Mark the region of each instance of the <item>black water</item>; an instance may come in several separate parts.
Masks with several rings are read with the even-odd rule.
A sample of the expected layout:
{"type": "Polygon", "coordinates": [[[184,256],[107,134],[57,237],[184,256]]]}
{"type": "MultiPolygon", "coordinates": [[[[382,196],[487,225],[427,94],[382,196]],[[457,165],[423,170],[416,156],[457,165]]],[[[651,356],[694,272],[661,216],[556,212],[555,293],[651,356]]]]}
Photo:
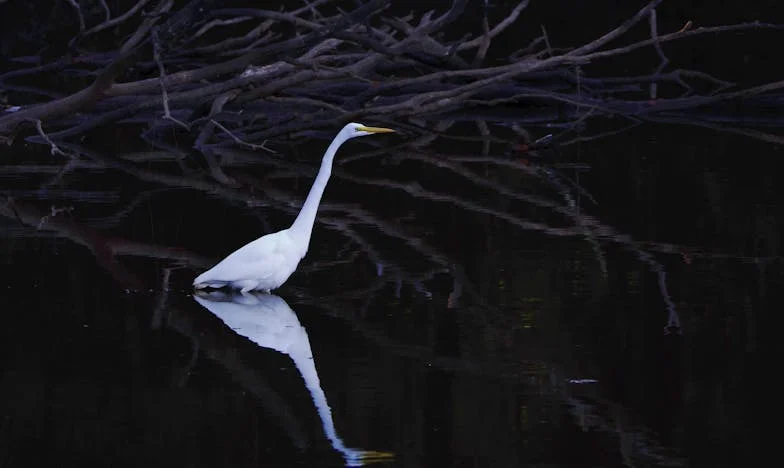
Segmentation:
{"type": "Polygon", "coordinates": [[[491,150],[496,162],[468,162],[482,150],[446,140],[404,157],[379,156],[355,159],[369,143],[349,142],[328,187],[309,253],[298,272],[277,293],[281,302],[221,297],[197,301],[188,286],[197,273],[244,242],[288,225],[308,187],[322,148],[315,144],[296,158],[254,153],[226,168],[240,186],[228,189],[202,175],[184,175],[164,153],[146,162],[77,165],[62,174],[63,163],[37,147],[3,152],[0,176],[5,195],[1,223],[3,325],[0,340],[0,466],[334,466],[362,460],[397,466],[759,466],[764,404],[757,396],[767,375],[761,363],[772,339],[770,316],[782,301],[781,192],[777,187],[778,146],[742,136],[691,128],[644,126],[615,136],[532,154],[491,150]]]}

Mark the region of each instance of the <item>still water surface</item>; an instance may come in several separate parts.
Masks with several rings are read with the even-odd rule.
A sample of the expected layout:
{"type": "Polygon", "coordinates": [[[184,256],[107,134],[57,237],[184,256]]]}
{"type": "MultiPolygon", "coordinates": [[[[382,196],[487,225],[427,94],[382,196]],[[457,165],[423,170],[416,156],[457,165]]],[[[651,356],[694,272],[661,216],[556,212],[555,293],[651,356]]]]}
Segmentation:
{"type": "MultiPolygon", "coordinates": [[[[762,403],[754,397],[762,381],[761,356],[767,351],[769,315],[781,301],[781,195],[773,167],[782,154],[776,146],[743,137],[669,126],[640,128],[619,135],[529,154],[512,142],[494,143],[482,157],[483,145],[445,139],[391,153],[377,152],[365,142],[346,145],[325,196],[308,255],[290,281],[272,296],[193,295],[188,286],[195,275],[248,240],[289,225],[310,185],[324,141],[284,149],[283,155],[234,152],[223,157],[234,185],[219,184],[193,166],[184,171],[165,153],[125,153],[121,145],[68,167],[39,148],[4,152],[0,165],[3,327],[0,338],[0,466],[338,466],[342,465],[491,467],[530,466],[755,466],[759,463],[762,403]]],[[[389,139],[374,143],[385,147],[400,141],[389,139]]],[[[453,135],[477,133],[468,126],[453,135]]]]}

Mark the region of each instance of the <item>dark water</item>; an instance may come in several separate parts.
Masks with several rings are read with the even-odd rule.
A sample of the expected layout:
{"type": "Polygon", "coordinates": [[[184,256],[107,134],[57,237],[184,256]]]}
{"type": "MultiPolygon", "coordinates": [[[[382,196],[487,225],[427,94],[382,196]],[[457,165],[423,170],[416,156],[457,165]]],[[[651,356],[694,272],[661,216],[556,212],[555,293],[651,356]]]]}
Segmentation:
{"type": "MultiPolygon", "coordinates": [[[[783,282],[781,258],[782,199],[775,170],[781,147],[747,137],[691,128],[645,126],[611,137],[567,145],[533,155],[496,142],[481,163],[482,143],[440,138],[421,147],[374,155],[372,145],[392,146],[408,136],[349,143],[342,152],[319,215],[310,251],[296,274],[272,297],[194,297],[188,286],[197,273],[253,237],[288,226],[306,193],[324,145],[283,147],[278,155],[237,152],[224,162],[235,187],[219,184],[202,172],[183,172],[166,153],[131,153],[119,142],[69,166],[39,147],[4,149],[0,166],[3,327],[0,338],[0,466],[335,466],[366,461],[394,466],[758,466],[761,461],[763,359],[772,340],[770,316],[780,306],[783,282]]],[[[453,137],[477,136],[475,127],[467,125],[446,132],[453,137]]]]}

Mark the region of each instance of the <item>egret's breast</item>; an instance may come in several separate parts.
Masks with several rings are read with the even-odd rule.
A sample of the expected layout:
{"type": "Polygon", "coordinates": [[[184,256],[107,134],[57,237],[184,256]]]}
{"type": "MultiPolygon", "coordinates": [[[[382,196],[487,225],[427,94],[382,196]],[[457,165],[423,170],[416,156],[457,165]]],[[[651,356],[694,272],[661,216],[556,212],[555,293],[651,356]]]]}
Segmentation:
{"type": "Polygon", "coordinates": [[[275,284],[274,288],[278,287],[285,283],[289,278],[296,270],[300,259],[297,255],[287,255],[285,261],[278,270],[274,273],[273,277],[273,281],[275,284]]]}

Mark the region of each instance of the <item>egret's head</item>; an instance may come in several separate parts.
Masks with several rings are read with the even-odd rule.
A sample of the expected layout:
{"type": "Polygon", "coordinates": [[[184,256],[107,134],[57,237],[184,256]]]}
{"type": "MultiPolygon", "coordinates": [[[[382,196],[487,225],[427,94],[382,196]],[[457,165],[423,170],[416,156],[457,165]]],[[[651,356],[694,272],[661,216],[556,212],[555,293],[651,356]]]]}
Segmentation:
{"type": "Polygon", "coordinates": [[[379,127],[371,127],[358,123],[352,123],[354,122],[348,124],[344,127],[343,132],[347,132],[347,137],[350,138],[375,134],[382,133],[388,133],[395,132],[395,130],[387,128],[379,127]]]}

